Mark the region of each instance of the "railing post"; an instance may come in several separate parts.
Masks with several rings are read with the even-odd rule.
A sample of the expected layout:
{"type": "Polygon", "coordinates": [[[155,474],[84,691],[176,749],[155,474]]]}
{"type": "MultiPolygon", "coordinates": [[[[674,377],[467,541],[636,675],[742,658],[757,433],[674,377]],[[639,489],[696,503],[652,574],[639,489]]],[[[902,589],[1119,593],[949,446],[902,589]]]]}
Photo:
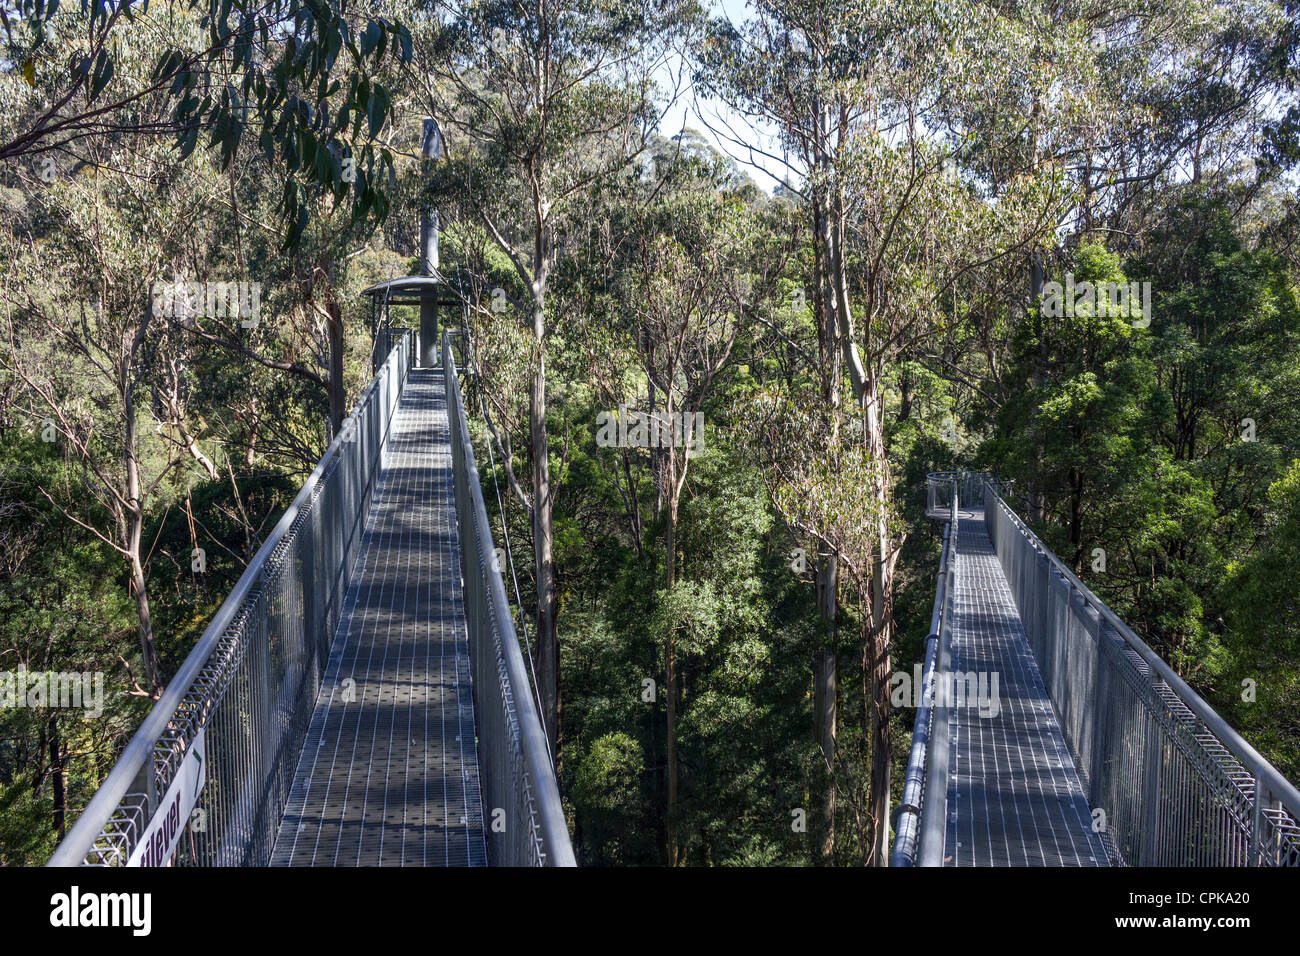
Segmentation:
{"type": "MultiPolygon", "coordinates": [[[[159,796],[156,778],[156,765],[151,753],[149,758],[141,766],[129,791],[141,794],[145,797],[144,816],[143,826],[147,826],[158,808],[159,802],[159,796]]],[[[125,852],[128,856],[131,851],[129,847],[125,852]]],[[[136,837],[141,836],[137,832],[136,837]]]]}
{"type": "Polygon", "coordinates": [[[1256,781],[1256,786],[1253,803],[1252,827],[1249,844],[1249,859],[1247,865],[1253,867],[1262,865],[1263,859],[1263,839],[1264,817],[1263,808],[1269,798],[1267,785],[1261,781],[1256,781]]]}

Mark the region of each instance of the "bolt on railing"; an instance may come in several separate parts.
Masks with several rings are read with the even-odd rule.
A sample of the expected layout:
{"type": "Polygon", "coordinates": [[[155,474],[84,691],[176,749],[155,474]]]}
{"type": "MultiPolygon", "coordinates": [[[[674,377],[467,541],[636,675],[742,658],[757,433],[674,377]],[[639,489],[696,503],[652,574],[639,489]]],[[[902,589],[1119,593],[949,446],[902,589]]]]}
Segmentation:
{"type": "Polygon", "coordinates": [[[309,478],[252,560],[103,783],[52,856],[49,865],[125,865],[137,850],[189,755],[203,756],[195,814],[168,823],[180,836],[171,853],[150,861],[156,865],[263,865],[269,859],[361,541],[392,420],[414,353],[412,337],[401,336],[309,478]]]}
{"type": "Polygon", "coordinates": [[[466,620],[469,640],[476,720],[478,725],[480,774],[483,788],[489,864],[511,866],[575,866],[575,861],[542,725],[530,691],[527,672],[512,619],[499,560],[489,524],[461,394],[451,336],[444,332],[442,339],[442,363],[445,377],[466,620]]]}

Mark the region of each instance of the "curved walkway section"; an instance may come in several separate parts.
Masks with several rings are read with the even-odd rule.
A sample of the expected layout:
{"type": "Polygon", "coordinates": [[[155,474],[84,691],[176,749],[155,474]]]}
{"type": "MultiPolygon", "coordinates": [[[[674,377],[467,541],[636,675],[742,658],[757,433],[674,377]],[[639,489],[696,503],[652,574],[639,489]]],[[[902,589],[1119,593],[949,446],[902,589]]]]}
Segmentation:
{"type": "Polygon", "coordinates": [[[959,526],[955,573],[956,587],[952,647],[954,714],[950,748],[946,866],[1106,866],[1110,862],[1100,837],[1093,832],[1086,797],[1025,634],[1014,599],[988,536],[982,507],[964,511],[959,526]]]}
{"type": "Polygon", "coordinates": [[[486,860],[470,668],[463,611],[445,389],[441,368],[411,370],[398,408],[377,495],[367,520],[361,565],[351,585],[272,856],[271,865],[312,866],[483,866],[486,860]]]}

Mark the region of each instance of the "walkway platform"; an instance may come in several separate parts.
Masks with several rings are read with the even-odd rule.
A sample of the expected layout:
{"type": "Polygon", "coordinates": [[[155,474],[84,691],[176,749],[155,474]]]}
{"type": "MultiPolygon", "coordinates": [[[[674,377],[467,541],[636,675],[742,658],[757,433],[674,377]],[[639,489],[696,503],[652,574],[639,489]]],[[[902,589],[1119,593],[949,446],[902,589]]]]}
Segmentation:
{"type": "Polygon", "coordinates": [[[367,520],[362,547],[271,858],[272,866],[484,866],[486,859],[470,668],[463,608],[445,389],[441,368],[412,369],[396,413],[375,500],[367,520]]]}
{"type": "Polygon", "coordinates": [[[952,662],[954,672],[998,675],[997,707],[983,710],[972,703],[955,708],[950,748],[945,866],[1107,866],[1110,860],[1099,836],[1092,831],[1090,808],[1024,631],[1014,599],[988,535],[982,507],[961,508],[956,556],[952,662]]]}

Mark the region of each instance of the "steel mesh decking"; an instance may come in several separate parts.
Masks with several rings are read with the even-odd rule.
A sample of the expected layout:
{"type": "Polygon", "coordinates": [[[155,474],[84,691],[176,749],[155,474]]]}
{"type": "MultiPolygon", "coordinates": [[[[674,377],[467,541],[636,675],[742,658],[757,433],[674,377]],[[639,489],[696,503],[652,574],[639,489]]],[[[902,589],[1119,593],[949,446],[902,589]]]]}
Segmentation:
{"type": "Polygon", "coordinates": [[[946,864],[961,866],[1104,866],[1110,863],[1104,846],[1093,828],[1085,794],[1030,647],[1013,597],[988,535],[982,507],[963,511],[956,553],[956,597],[953,630],[953,670],[959,673],[998,674],[998,710],[995,716],[983,716],[974,702],[955,708],[950,746],[946,864]]]}
{"type": "Polygon", "coordinates": [[[367,521],[361,563],[352,582],[271,859],[272,865],[486,865],[470,667],[463,610],[444,379],[440,369],[411,370],[396,416],[377,496],[367,521]]]}

